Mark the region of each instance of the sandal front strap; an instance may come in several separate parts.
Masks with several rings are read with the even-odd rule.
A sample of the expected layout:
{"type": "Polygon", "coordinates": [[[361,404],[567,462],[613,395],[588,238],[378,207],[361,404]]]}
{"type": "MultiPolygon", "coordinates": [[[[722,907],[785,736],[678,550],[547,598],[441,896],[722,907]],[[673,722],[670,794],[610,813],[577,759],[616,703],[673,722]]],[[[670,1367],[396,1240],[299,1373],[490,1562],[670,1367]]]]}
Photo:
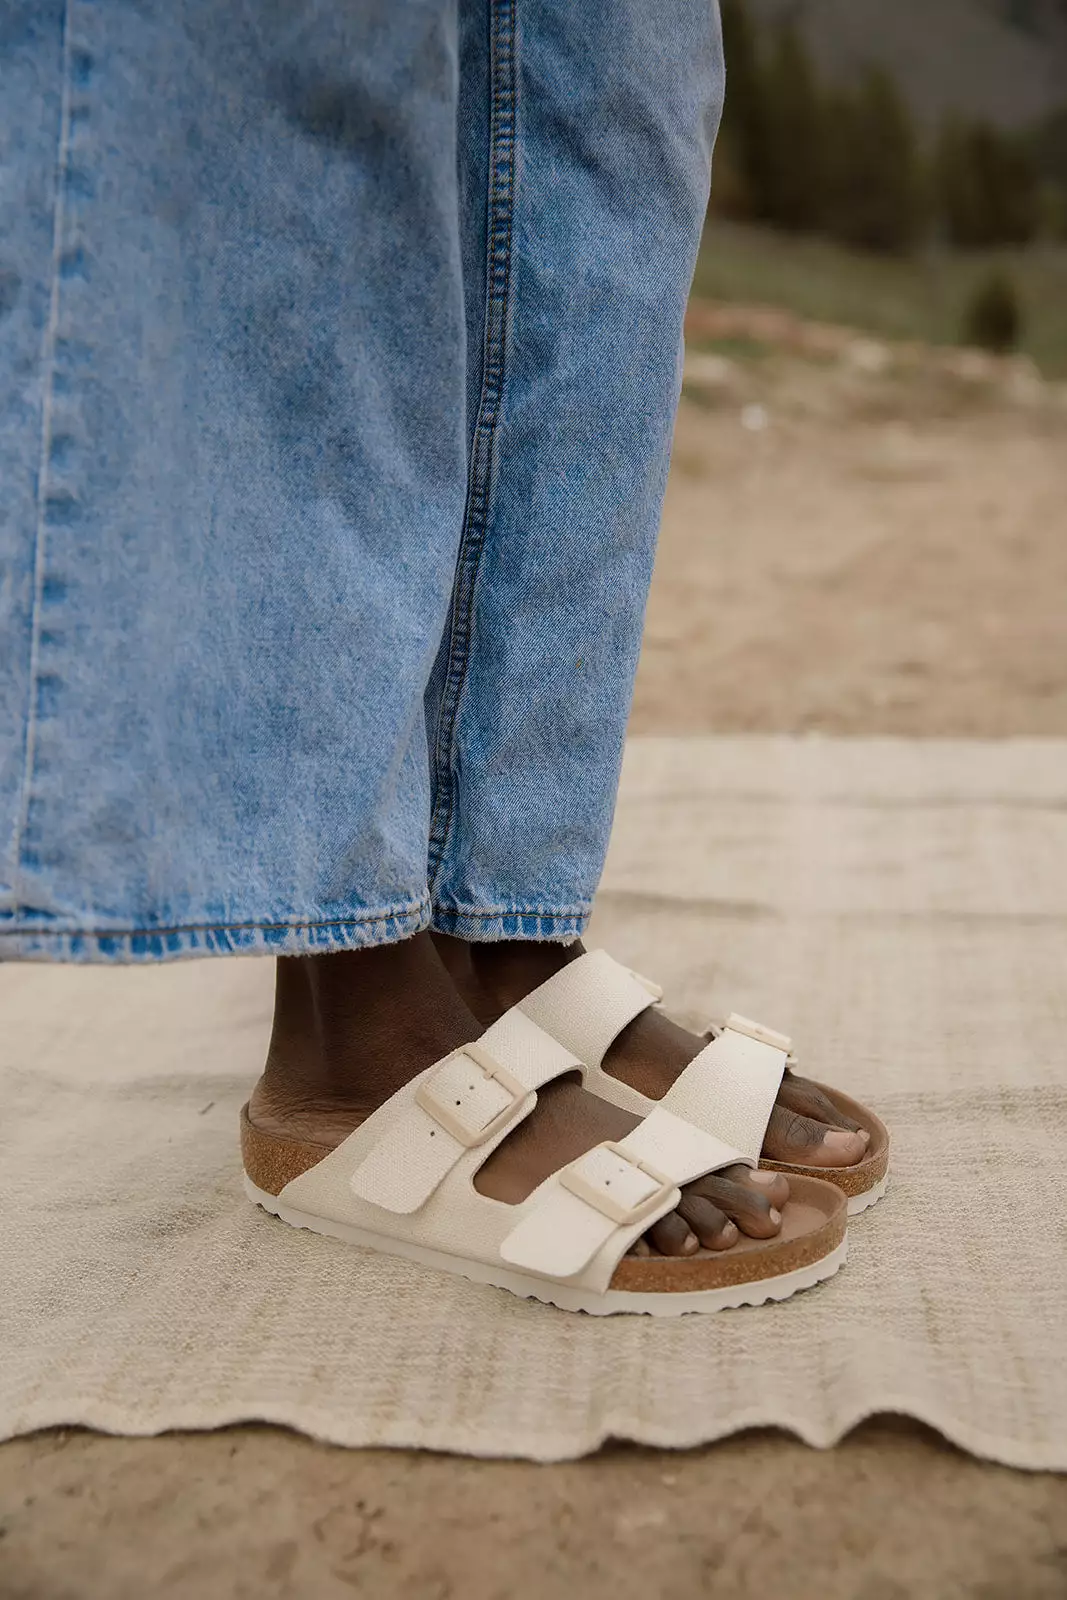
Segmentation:
{"type": "Polygon", "coordinates": [[[717,1036],[688,1065],[659,1104],[733,1145],[750,1165],[757,1166],[770,1116],[781,1084],[791,1046],[789,1038],[742,1018],[731,1016],[717,1036]]]}
{"type": "Polygon", "coordinates": [[[500,1244],[500,1258],[512,1265],[563,1281],[586,1272],[596,1261],[598,1287],[605,1288],[619,1260],[646,1229],[678,1205],[682,1185],[741,1160],[741,1153],[659,1105],[621,1141],[600,1144],[547,1179],[528,1201],[522,1218],[500,1244]]]}
{"type": "Polygon", "coordinates": [[[563,1281],[581,1274],[612,1239],[617,1243],[606,1266],[605,1283],[630,1244],[644,1229],[677,1206],[681,1192],[666,1178],[643,1167],[614,1144],[602,1144],[587,1152],[545,1181],[526,1214],[500,1244],[500,1258],[510,1265],[563,1281]]]}

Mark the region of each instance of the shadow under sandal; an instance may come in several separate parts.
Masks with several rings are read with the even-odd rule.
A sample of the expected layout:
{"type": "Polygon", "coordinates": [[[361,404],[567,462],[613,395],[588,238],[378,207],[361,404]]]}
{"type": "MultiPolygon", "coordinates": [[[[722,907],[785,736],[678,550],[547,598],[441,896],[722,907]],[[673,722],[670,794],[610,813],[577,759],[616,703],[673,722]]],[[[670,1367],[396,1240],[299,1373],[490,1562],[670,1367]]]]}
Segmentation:
{"type": "Polygon", "coordinates": [[[593,950],[566,965],[520,1002],[520,1008],[556,1039],[580,1055],[589,1067],[584,1087],[601,1098],[640,1116],[657,1106],[675,1113],[742,1151],[751,1164],[786,1173],[793,1191],[799,1178],[816,1176],[837,1186],[848,1198],[848,1214],[857,1215],[883,1196],[888,1181],[889,1133],[875,1113],[835,1088],[818,1084],[828,1098],[870,1133],[870,1144],[863,1160],[849,1167],[816,1167],[761,1158],[763,1139],[784,1073],[795,1064],[789,1037],[733,1013],[679,1076],[663,1099],[654,1100],[604,1071],[602,1063],[614,1040],[634,1018],[661,1000],[661,987],[617,962],[604,950],[593,950]]]}
{"type": "Polygon", "coordinates": [[[620,1142],[600,1144],[548,1177],[520,1204],[510,1205],[479,1194],[472,1180],[488,1156],[534,1108],[540,1085],[586,1067],[515,1007],[477,1041],[449,1055],[413,1079],[332,1150],[262,1132],[242,1113],[242,1150],[249,1198],[290,1224],[576,1311],[676,1315],[783,1299],[832,1275],[845,1261],[846,1207],[839,1190],[817,1179],[798,1179],[782,1212],[782,1232],[770,1241],[742,1238],[728,1250],[675,1258],[626,1254],[653,1222],[676,1208],[682,1185],[745,1159],[741,1153],[659,1105],[620,1142]]]}

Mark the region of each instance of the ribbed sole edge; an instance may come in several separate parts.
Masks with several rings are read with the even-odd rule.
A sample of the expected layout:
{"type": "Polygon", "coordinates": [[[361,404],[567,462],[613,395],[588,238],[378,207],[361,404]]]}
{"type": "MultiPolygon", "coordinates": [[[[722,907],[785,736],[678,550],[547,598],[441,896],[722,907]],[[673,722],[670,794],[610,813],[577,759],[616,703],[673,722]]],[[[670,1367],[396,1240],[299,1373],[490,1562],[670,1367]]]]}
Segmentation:
{"type": "Polygon", "coordinates": [[[287,1224],[360,1247],[414,1261],[420,1265],[508,1291],[519,1297],[536,1299],[568,1311],[578,1311],[593,1315],[636,1314],[668,1317],[725,1310],[784,1300],[833,1276],[847,1260],[847,1236],[824,1257],[805,1266],[770,1278],[690,1293],[678,1292],[638,1293],[610,1289],[599,1293],[441,1252],[403,1240],[389,1238],[353,1226],[310,1215],[285,1204],[278,1197],[260,1190],[245,1174],[244,1185],[248,1199],[287,1224]]]}

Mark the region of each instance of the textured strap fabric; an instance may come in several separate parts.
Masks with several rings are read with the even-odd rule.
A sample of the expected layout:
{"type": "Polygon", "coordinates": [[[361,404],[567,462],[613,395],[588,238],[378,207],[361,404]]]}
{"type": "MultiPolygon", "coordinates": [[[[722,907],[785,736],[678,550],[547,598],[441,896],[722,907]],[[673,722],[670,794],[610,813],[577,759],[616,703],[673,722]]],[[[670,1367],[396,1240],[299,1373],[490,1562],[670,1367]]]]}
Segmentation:
{"type": "Polygon", "coordinates": [[[499,1250],[503,1261],[553,1278],[568,1279],[582,1272],[615,1234],[618,1242],[615,1260],[620,1259],[634,1238],[661,1216],[673,1209],[681,1196],[677,1187],[665,1185],[605,1146],[597,1146],[545,1182],[532,1208],[504,1239],[499,1250]],[[659,1200],[630,1228],[566,1187],[565,1178],[571,1175],[585,1182],[591,1192],[599,1192],[606,1202],[617,1199],[628,1205],[641,1206],[659,1195],[659,1200]]]}
{"type": "MultiPolygon", "coordinates": [[[[660,1104],[709,1134],[716,1135],[737,1152],[733,1159],[755,1166],[792,1044],[787,1038],[737,1015],[728,1018],[720,1034],[689,1064],[660,1104]]],[[[641,1111],[649,1105],[647,1098],[602,1070],[603,1057],[625,1025],[659,999],[659,988],[626,969],[605,952],[597,949],[567,965],[520,1003],[523,1011],[579,1057],[590,1069],[585,1082],[595,1093],[627,1109],[641,1111]]]]}
{"type": "Polygon", "coordinates": [[[621,1147],[672,1179],[675,1184],[682,1187],[699,1177],[745,1161],[743,1151],[680,1115],[664,1102],[659,1103],[620,1143],[621,1147]]]}
{"type": "MultiPolygon", "coordinates": [[[[496,1141],[528,1115],[536,1103],[535,1089],[580,1065],[573,1054],[514,1009],[495,1023],[468,1051],[458,1051],[434,1065],[417,1080],[417,1100],[409,1099],[399,1111],[389,1102],[364,1125],[368,1128],[381,1118],[383,1133],[351,1177],[351,1188],[358,1197],[397,1214],[412,1214],[424,1204],[470,1146],[481,1142],[486,1131],[496,1123],[496,1141]],[[465,1130],[467,1138],[451,1130],[450,1121],[465,1130]],[[495,1064],[504,1070],[501,1077],[491,1075],[495,1064]]],[[[486,1138],[486,1155],[493,1146],[486,1138]]]]}
{"type": "Polygon", "coordinates": [[[566,1046],[589,1067],[598,1070],[609,1047],[626,1025],[660,998],[660,991],[600,950],[587,952],[566,966],[520,1002],[520,1010],[566,1046]]]}
{"type": "Polygon", "coordinates": [[[783,1039],[781,1045],[760,1040],[735,1029],[728,1020],[721,1033],[698,1054],[672,1086],[659,1105],[734,1146],[749,1165],[757,1165],[769,1119],[781,1082],[789,1052],[789,1040],[783,1039]]]}
{"type": "Polygon", "coordinates": [[[741,1153],[659,1105],[617,1145],[599,1145],[544,1182],[531,1208],[501,1244],[501,1257],[511,1264],[562,1280],[583,1272],[610,1241],[613,1246],[603,1264],[607,1276],[637,1236],[679,1203],[681,1185],[740,1160],[741,1153]],[[648,1208],[633,1222],[620,1221],[618,1208],[648,1208]]]}

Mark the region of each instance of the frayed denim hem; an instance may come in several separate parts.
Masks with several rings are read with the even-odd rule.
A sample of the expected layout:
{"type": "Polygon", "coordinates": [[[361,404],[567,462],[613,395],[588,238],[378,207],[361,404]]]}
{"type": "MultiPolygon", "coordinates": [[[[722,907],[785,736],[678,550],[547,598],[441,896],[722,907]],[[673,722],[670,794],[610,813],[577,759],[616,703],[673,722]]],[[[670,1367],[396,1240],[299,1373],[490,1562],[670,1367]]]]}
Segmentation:
{"type": "Polygon", "coordinates": [[[27,961],[132,964],[224,955],[277,956],[330,953],[395,943],[413,936],[430,925],[429,902],[354,915],[349,918],[299,923],[252,923],[174,927],[154,929],[117,929],[51,930],[45,925],[0,926],[0,961],[27,961]]]}
{"type": "Polygon", "coordinates": [[[516,939],[536,941],[559,941],[579,938],[585,930],[592,912],[592,906],[561,911],[528,908],[479,910],[475,908],[456,908],[437,905],[433,908],[432,924],[433,930],[471,941],[491,941],[516,939]]]}

